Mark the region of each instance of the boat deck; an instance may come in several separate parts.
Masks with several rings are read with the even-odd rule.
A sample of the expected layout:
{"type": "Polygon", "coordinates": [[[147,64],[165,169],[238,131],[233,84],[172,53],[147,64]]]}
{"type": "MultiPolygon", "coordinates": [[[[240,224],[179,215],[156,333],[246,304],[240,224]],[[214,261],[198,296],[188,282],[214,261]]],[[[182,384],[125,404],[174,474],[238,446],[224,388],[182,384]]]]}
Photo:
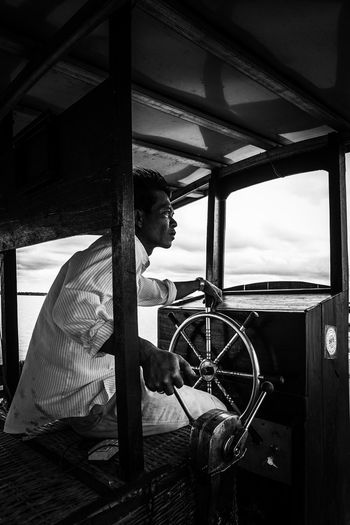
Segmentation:
{"type": "Polygon", "coordinates": [[[36,525],[86,523],[119,523],[136,525],[147,522],[168,523],[192,523],[195,509],[195,484],[188,460],[188,449],[189,427],[160,436],[152,436],[144,439],[145,471],[135,483],[126,483],[122,481],[119,472],[119,453],[115,454],[111,460],[94,462],[88,460],[88,451],[98,442],[83,438],[61,423],[29,440],[24,440],[3,432],[4,413],[2,414],[0,433],[1,453],[0,488],[2,496],[2,503],[0,523],[8,525],[31,524],[36,525]]]}

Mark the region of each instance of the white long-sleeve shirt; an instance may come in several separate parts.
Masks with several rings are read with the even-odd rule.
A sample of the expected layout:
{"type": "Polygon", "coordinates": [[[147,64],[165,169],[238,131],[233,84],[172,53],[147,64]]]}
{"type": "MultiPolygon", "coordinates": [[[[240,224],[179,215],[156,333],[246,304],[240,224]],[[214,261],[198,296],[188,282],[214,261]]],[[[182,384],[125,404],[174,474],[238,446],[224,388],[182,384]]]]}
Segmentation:
{"type": "MultiPolygon", "coordinates": [[[[100,238],[84,251],[78,252],[62,267],[51,288],[44,302],[34,329],[20,380],[5,423],[5,431],[11,433],[26,433],[53,420],[69,417],[86,416],[94,404],[106,404],[115,392],[114,356],[98,351],[113,332],[112,266],[110,234],[100,238]]],[[[138,302],[140,306],[166,305],[174,301],[177,292],[174,283],[168,280],[163,281],[144,277],[143,273],[149,265],[148,256],[141,242],[136,236],[135,241],[136,273],[138,302]]]]}

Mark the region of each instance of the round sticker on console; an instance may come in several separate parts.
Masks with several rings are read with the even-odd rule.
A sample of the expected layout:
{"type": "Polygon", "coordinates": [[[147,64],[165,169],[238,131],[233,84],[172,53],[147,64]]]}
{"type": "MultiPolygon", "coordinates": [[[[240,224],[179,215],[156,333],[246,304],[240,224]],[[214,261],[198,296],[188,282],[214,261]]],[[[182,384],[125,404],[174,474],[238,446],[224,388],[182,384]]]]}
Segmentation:
{"type": "Polygon", "coordinates": [[[337,346],[337,338],[336,327],[332,326],[327,326],[326,328],[325,341],[326,350],[330,356],[334,356],[336,352],[337,346]]]}

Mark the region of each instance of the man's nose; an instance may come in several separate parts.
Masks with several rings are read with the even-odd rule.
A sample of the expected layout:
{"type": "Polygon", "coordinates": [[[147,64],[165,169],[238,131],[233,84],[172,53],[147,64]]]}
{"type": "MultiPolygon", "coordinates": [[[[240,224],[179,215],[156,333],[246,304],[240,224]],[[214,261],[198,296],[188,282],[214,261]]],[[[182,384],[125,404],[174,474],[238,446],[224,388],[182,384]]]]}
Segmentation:
{"type": "Polygon", "coordinates": [[[171,218],[170,225],[173,227],[177,227],[177,223],[175,219],[172,217],[171,218]]]}

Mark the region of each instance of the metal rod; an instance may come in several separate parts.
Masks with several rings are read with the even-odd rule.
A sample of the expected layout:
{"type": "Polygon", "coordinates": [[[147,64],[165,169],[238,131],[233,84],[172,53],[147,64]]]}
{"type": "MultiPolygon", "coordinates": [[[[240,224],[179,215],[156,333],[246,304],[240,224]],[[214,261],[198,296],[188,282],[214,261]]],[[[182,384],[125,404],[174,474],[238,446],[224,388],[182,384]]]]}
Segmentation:
{"type": "MultiPolygon", "coordinates": [[[[211,322],[209,317],[206,317],[205,322],[206,342],[206,359],[211,360],[211,322]]],[[[212,387],[211,382],[206,382],[207,392],[211,394],[212,392],[212,387]]],[[[210,307],[206,307],[205,309],[206,313],[210,313],[210,307]]]]}
{"type": "Polygon", "coordinates": [[[190,413],[179,392],[177,388],[175,386],[174,388],[174,394],[183,410],[188,418],[191,425],[192,425],[195,420],[194,419],[190,413]]]}
{"type": "Polygon", "coordinates": [[[194,383],[192,387],[195,388],[197,388],[198,385],[199,387],[199,385],[203,380],[202,376],[199,376],[199,377],[195,383],[194,383]]]}
{"type": "Polygon", "coordinates": [[[243,423],[243,427],[245,431],[247,431],[251,423],[262,403],[267,393],[271,393],[275,390],[274,389],[273,385],[269,382],[264,382],[261,387],[261,392],[256,402],[247,418],[243,423]]]}
{"type": "Polygon", "coordinates": [[[235,333],[235,334],[225,346],[217,356],[214,360],[215,365],[216,364],[220,361],[221,357],[225,354],[238,338],[239,337],[237,333],[235,333]]]}
{"type": "MultiPolygon", "coordinates": [[[[234,343],[237,339],[239,336],[236,332],[234,335],[215,359],[213,363],[217,364],[221,358],[234,343]]],[[[244,332],[245,330],[249,325],[252,321],[253,319],[258,317],[258,314],[255,312],[250,312],[250,313],[247,317],[243,323],[240,328],[240,332],[244,332]]]]}
{"type": "MultiPolygon", "coordinates": [[[[236,377],[244,379],[253,379],[253,374],[250,373],[238,372],[223,370],[218,369],[216,373],[218,375],[226,376],[231,377],[236,377]]],[[[259,375],[258,378],[261,381],[268,381],[274,383],[284,384],[284,377],[282,376],[275,376],[259,375]]],[[[197,371],[197,367],[193,367],[194,370],[197,371]]]]}
{"type": "Polygon", "coordinates": [[[241,413],[241,412],[239,408],[233,400],[232,398],[223,386],[215,376],[214,381],[215,383],[232,407],[237,413],[239,416],[241,413]]]}
{"type": "MultiPolygon", "coordinates": [[[[193,344],[190,340],[186,333],[184,329],[180,331],[180,333],[192,350],[200,362],[202,361],[202,357],[196,349],[193,344]]],[[[168,315],[169,319],[173,322],[174,326],[178,329],[179,325],[178,321],[173,313],[169,313],[168,315]]]]}
{"type": "Polygon", "coordinates": [[[222,198],[219,194],[218,178],[217,174],[219,170],[212,171],[208,192],[207,232],[206,261],[206,278],[211,282],[221,289],[223,287],[224,275],[225,232],[226,224],[226,198],[222,198]]]}
{"type": "MultiPolygon", "coordinates": [[[[226,390],[216,378],[214,378],[214,380],[217,386],[235,411],[240,416],[242,412],[233,400],[232,398],[226,390]]],[[[253,439],[254,443],[261,443],[263,440],[261,436],[252,425],[248,429],[248,431],[253,439]]]]}

